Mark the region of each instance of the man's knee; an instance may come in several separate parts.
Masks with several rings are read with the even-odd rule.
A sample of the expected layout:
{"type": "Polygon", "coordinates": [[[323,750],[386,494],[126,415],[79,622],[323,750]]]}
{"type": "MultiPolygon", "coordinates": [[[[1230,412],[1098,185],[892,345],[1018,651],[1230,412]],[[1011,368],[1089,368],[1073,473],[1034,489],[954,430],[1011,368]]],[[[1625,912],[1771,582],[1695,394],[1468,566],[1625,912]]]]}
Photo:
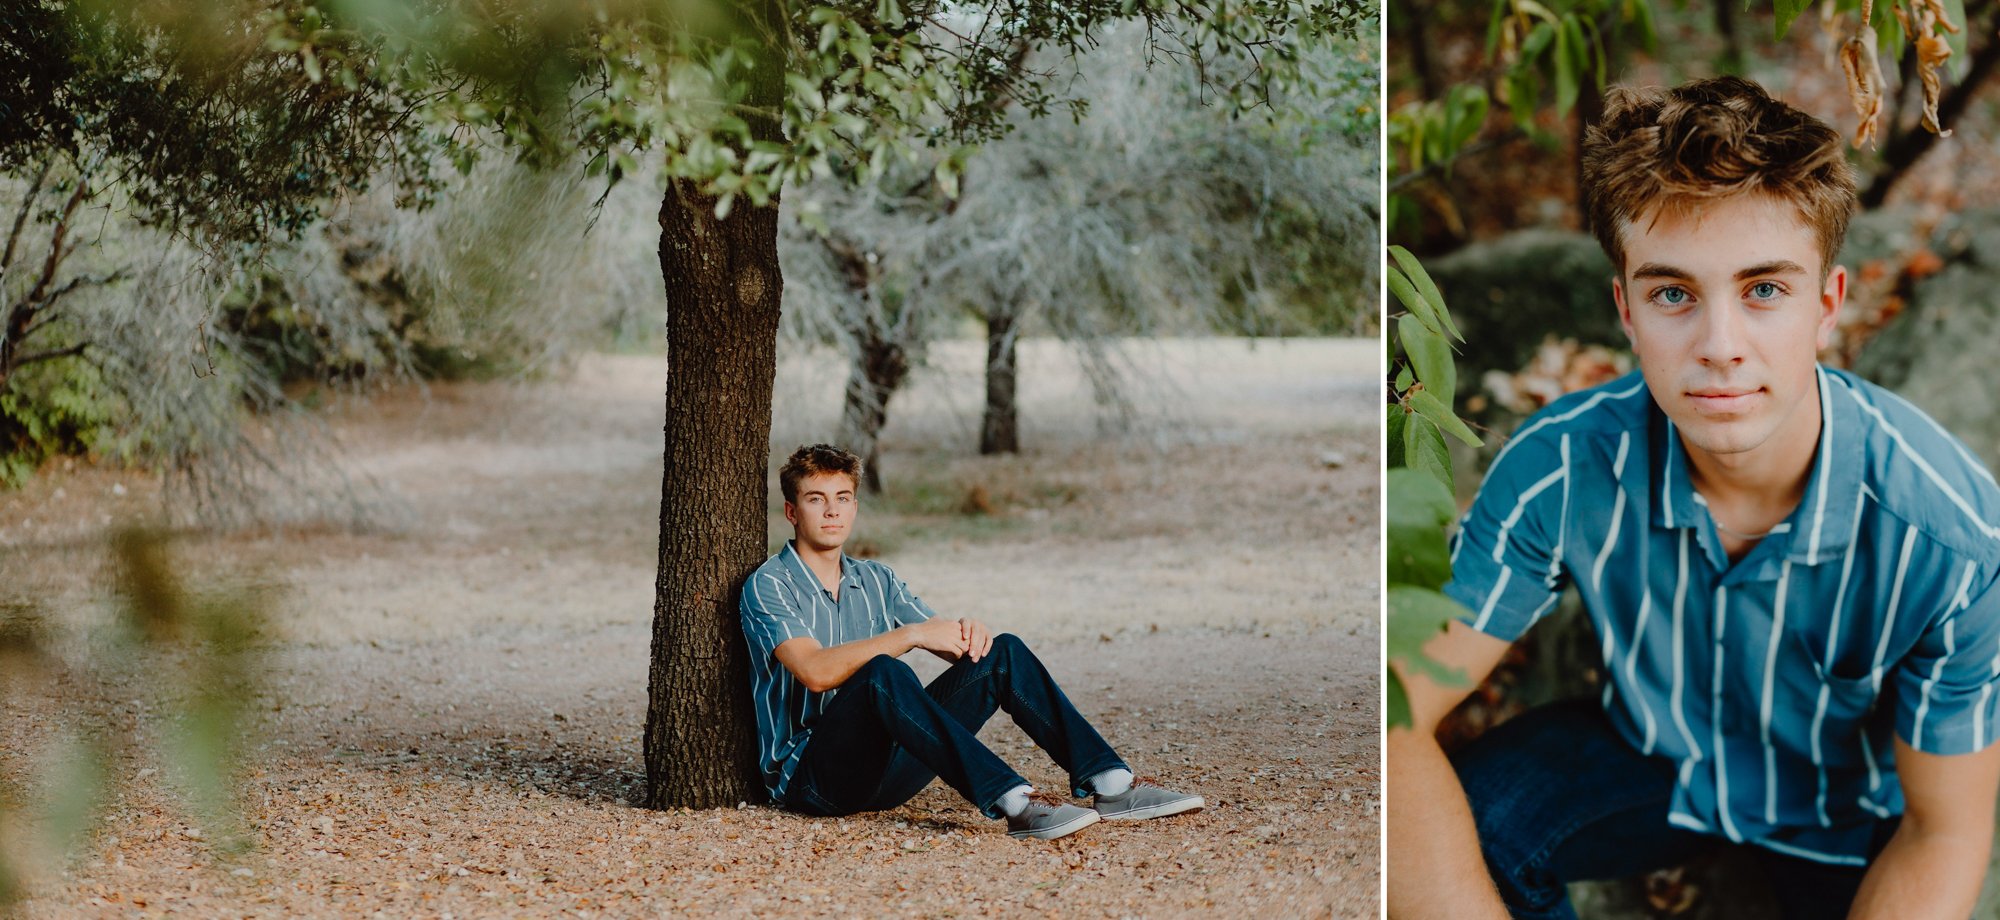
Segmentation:
{"type": "Polygon", "coordinates": [[[991,655],[997,658],[1025,655],[1031,656],[1032,654],[1023,640],[1011,633],[1002,633],[992,637],[991,655]]]}
{"type": "Polygon", "coordinates": [[[913,670],[905,663],[896,657],[885,654],[879,654],[866,661],[854,674],[850,681],[880,688],[898,687],[907,684],[921,686],[913,670]]]}

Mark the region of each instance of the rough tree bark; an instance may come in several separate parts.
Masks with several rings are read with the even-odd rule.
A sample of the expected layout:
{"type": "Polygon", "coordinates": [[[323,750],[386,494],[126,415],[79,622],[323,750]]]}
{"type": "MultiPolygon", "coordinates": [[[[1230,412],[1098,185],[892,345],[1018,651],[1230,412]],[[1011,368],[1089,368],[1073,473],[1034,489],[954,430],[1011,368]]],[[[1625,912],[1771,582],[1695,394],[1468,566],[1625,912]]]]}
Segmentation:
{"type": "Polygon", "coordinates": [[[987,344],[985,406],[982,422],[980,450],[982,455],[1019,452],[1016,399],[1017,379],[1017,314],[1012,304],[996,305],[987,310],[987,344]]]}
{"type": "MultiPolygon", "coordinates": [[[[765,559],[770,425],[782,280],[777,255],[779,202],[756,208],[741,199],[725,218],[715,217],[717,201],[692,182],[676,180],[663,196],[659,256],[669,308],[661,530],[644,742],[647,807],[724,807],[764,797],[758,770],[747,651],[740,627],[737,599],[744,578],[765,559]]],[[[745,108],[752,113],[777,111],[783,98],[783,67],[773,60],[761,62],[745,108]]],[[[776,120],[755,113],[748,118],[755,139],[783,140],[776,120]]]]}

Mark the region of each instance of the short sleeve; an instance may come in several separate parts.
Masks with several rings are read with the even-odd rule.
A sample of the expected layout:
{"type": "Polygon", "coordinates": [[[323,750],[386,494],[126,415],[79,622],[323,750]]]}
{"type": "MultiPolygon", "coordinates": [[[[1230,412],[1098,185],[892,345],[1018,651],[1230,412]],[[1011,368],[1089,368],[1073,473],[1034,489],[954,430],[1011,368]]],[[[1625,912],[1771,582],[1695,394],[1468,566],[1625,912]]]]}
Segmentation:
{"type": "Polygon", "coordinates": [[[739,603],[743,631],[752,655],[761,658],[772,655],[777,646],[792,638],[809,637],[813,634],[788,585],[778,575],[759,569],[746,580],[739,603]]]}
{"type": "Polygon", "coordinates": [[[935,612],[909,589],[907,585],[889,567],[883,566],[877,570],[882,582],[881,587],[886,611],[893,626],[904,626],[923,622],[935,616],[935,612]]]}
{"type": "Polygon", "coordinates": [[[1956,589],[1944,615],[1928,627],[1895,667],[1897,733],[1916,750],[1941,755],[1969,753],[1984,749],[1995,740],[1995,711],[2000,705],[2000,581],[1969,560],[1952,573],[1956,589]]]}
{"type": "Polygon", "coordinates": [[[1564,583],[1555,559],[1561,537],[1565,480],[1569,475],[1569,447],[1567,436],[1538,432],[1511,443],[1491,467],[1454,538],[1452,549],[1452,578],[1443,591],[1471,611],[1461,620],[1485,633],[1510,641],[1519,637],[1554,605],[1564,583]]]}

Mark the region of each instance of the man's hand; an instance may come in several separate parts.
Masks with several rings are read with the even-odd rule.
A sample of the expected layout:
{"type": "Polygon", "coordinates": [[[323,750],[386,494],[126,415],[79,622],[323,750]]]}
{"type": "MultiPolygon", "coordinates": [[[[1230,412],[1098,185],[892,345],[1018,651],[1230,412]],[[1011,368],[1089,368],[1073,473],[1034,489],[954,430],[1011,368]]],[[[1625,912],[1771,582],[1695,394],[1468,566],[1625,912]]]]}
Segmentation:
{"type": "Polygon", "coordinates": [[[959,619],[962,637],[966,645],[967,654],[973,662],[977,662],[989,654],[992,644],[992,636],[989,629],[983,622],[970,618],[959,619]]]}
{"type": "Polygon", "coordinates": [[[947,660],[955,661],[967,654],[969,646],[961,621],[939,617],[934,618],[902,628],[909,630],[909,637],[914,647],[929,651],[947,660]]]}

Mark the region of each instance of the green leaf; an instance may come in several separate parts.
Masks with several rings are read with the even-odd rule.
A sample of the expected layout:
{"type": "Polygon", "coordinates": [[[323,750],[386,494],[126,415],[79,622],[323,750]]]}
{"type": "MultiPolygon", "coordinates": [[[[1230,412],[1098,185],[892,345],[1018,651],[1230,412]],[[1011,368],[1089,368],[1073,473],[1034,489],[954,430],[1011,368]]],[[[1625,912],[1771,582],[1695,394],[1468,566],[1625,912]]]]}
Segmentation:
{"type": "Polygon", "coordinates": [[[1535,125],[1538,91],[1536,71],[1525,68],[1519,68],[1509,73],[1506,78],[1508,93],[1508,104],[1518,127],[1532,134],[1536,129],[1535,125]]]}
{"type": "Polygon", "coordinates": [[[1415,381],[1415,376],[1410,367],[1407,363],[1400,366],[1394,381],[1394,390],[1399,395],[1407,391],[1415,381]]]}
{"type": "Polygon", "coordinates": [[[1392,402],[1386,405],[1385,422],[1386,445],[1385,468],[1395,470],[1407,466],[1403,442],[1405,421],[1409,414],[1401,404],[1392,402]]]}
{"type": "Polygon", "coordinates": [[[1392,245],[1389,249],[1391,255],[1407,278],[1434,309],[1444,330],[1460,341],[1464,341],[1464,337],[1455,325],[1441,292],[1417,258],[1407,249],[1399,245],[1392,245]]]}
{"type": "Polygon", "coordinates": [[[1405,314],[1398,320],[1398,329],[1401,343],[1415,369],[1416,378],[1424,384],[1426,390],[1443,395],[1448,407],[1456,389],[1456,372],[1449,347],[1442,335],[1424,326],[1414,315],[1405,314]]]}
{"type": "Polygon", "coordinates": [[[1554,31],[1553,58],[1556,95],[1556,112],[1559,117],[1567,116],[1576,101],[1580,89],[1577,54],[1583,50],[1572,30],[1575,26],[1573,19],[1566,17],[1559,22],[1554,31]]]}
{"type": "Polygon", "coordinates": [[[1438,591],[1410,586],[1391,586],[1388,591],[1387,657],[1412,673],[1420,673],[1445,686],[1463,686],[1469,682],[1462,669],[1447,667],[1430,658],[1422,649],[1423,645],[1445,630],[1449,623],[1466,615],[1468,609],[1438,591]]]}
{"type": "Polygon", "coordinates": [[[1779,40],[1783,40],[1794,21],[1813,5],[1816,0],[1774,0],[1774,9],[1776,17],[1775,37],[1779,40]]]}
{"type": "Polygon", "coordinates": [[[1445,335],[1444,327],[1438,318],[1436,311],[1428,301],[1416,288],[1410,279],[1394,266],[1384,266],[1387,270],[1387,283],[1392,293],[1423,325],[1440,335],[1445,335]]]}
{"type": "Polygon", "coordinates": [[[1385,491],[1387,495],[1387,523],[1390,528],[1427,528],[1440,531],[1451,523],[1456,513],[1456,508],[1451,491],[1431,478],[1406,469],[1390,471],[1385,477],[1385,491]]]}
{"type": "Polygon", "coordinates": [[[1408,728],[1413,724],[1407,695],[1399,675],[1394,669],[1385,669],[1387,690],[1387,729],[1408,728]]]}
{"type": "MultiPolygon", "coordinates": [[[[1483,87],[1469,84],[1460,84],[1452,89],[1446,101],[1445,131],[1446,145],[1454,156],[1480,131],[1484,124],[1489,108],[1489,100],[1483,87]]],[[[1435,302],[1441,305],[1443,300],[1436,297],[1435,302]]],[[[1404,271],[1410,272],[1408,265],[1404,265],[1404,271]]]]}
{"type": "Polygon", "coordinates": [[[1968,25],[1963,0],[1943,0],[1945,18],[1960,27],[1957,32],[1945,31],[1943,37],[1952,53],[1947,62],[1947,69],[1953,80],[1963,81],[1971,64],[1968,55],[1968,34],[1971,30],[1968,25]]]}
{"type": "Polygon", "coordinates": [[[1449,492],[1454,486],[1448,450],[1442,435],[1435,425],[1420,415],[1411,414],[1404,420],[1403,431],[1404,460],[1408,468],[1431,477],[1449,492]]]}
{"type": "Polygon", "coordinates": [[[1451,570],[1445,531],[1455,509],[1450,492],[1434,476],[1412,469],[1391,469],[1387,476],[1388,510],[1386,555],[1389,585],[1406,584],[1432,588],[1442,587],[1449,579],[1451,570]]]}
{"type": "Polygon", "coordinates": [[[1523,42],[1520,60],[1525,64],[1531,63],[1536,57],[1556,39],[1556,27],[1551,23],[1544,21],[1535,26],[1523,42]]]}
{"type": "Polygon", "coordinates": [[[1453,412],[1449,407],[1427,388],[1409,395],[1410,406],[1444,432],[1452,435],[1469,446],[1476,448],[1482,445],[1481,439],[1461,420],[1453,412]]]}

